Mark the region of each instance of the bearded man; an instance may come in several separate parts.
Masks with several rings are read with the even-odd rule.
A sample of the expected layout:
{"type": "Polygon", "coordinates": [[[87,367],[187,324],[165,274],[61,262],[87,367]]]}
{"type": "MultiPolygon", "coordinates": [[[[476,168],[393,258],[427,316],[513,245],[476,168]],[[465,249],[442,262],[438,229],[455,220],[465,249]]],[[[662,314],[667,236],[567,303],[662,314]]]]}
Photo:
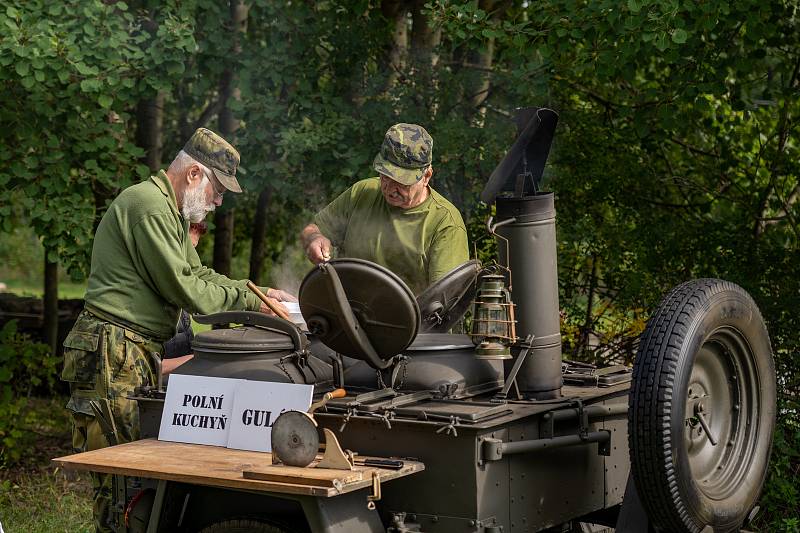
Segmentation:
{"type": "MultiPolygon", "coordinates": [[[[233,280],[202,266],[190,238],[189,223],[199,223],[221,203],[226,192],[242,192],[235,175],[240,155],[228,142],[210,130],[199,128],[167,169],[143,182],[125,189],[111,204],[101,220],[95,236],[84,309],[64,343],[64,367],[61,378],[70,384],[71,395],[67,407],[73,418],[73,447],[76,453],[139,439],[138,409],[135,401],[127,399],[136,386],[156,384],[154,359],[163,353],[163,343],[175,335],[181,311],[206,314],[229,310],[271,311],[246,286],[247,280],[233,280]],[[98,421],[96,410],[106,414],[98,421]]],[[[93,474],[95,527],[97,531],[113,531],[116,512],[112,510],[113,476],[93,474]]],[[[282,291],[267,289],[267,295],[278,301],[292,298],[282,291]]]]}
{"type": "Polygon", "coordinates": [[[459,212],[452,204],[429,185],[432,175],[432,138],[421,125],[400,123],[389,128],[372,167],[380,176],[358,181],[317,214],[313,222],[303,229],[301,236],[307,257],[315,264],[330,259],[332,246],[337,246],[340,256],[365,259],[386,267],[398,275],[416,295],[451,270],[469,260],[466,228],[459,212]]]}

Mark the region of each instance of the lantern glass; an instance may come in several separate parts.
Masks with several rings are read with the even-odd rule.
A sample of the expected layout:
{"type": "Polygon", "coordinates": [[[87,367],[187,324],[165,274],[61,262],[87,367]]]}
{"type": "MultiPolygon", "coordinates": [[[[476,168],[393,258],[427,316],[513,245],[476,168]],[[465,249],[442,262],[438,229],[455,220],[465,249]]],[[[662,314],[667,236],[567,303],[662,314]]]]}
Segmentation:
{"type": "Polygon", "coordinates": [[[483,359],[507,359],[511,358],[509,346],[515,342],[515,330],[513,318],[513,305],[509,293],[504,286],[504,276],[496,274],[482,276],[474,304],[471,336],[476,346],[476,357],[483,359]]]}

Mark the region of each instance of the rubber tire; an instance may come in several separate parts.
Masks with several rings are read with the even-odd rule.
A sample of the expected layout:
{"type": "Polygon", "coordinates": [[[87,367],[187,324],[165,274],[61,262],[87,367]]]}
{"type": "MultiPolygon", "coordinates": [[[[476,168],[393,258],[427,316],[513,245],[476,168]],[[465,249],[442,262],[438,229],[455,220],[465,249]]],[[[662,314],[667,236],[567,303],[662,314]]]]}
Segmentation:
{"type": "Polygon", "coordinates": [[[635,360],[629,400],[629,443],[632,472],[638,492],[652,525],[661,530],[672,532],[699,532],[709,524],[717,532],[738,531],[757,501],[767,473],[775,421],[776,384],[774,363],[768,333],[756,304],[743,288],[729,282],[716,279],[698,279],[677,286],[664,299],[648,322],[635,360]],[[728,434],[731,450],[746,446],[747,450],[739,455],[714,448],[707,449],[724,454],[716,467],[712,463],[711,477],[718,471],[731,473],[720,484],[720,495],[707,493],[709,485],[702,485],[692,472],[687,441],[692,435],[686,414],[687,398],[691,391],[689,384],[696,359],[718,364],[728,369],[742,370],[732,365],[735,353],[724,348],[726,339],[733,339],[732,348],[743,347],[743,360],[750,372],[731,373],[735,378],[725,380],[733,408],[728,411],[722,408],[719,420],[739,429],[728,434]],[[749,384],[749,390],[740,389],[749,384]]]}
{"type": "Polygon", "coordinates": [[[287,531],[273,525],[253,519],[231,519],[215,523],[202,529],[199,533],[287,533],[287,531]]]}

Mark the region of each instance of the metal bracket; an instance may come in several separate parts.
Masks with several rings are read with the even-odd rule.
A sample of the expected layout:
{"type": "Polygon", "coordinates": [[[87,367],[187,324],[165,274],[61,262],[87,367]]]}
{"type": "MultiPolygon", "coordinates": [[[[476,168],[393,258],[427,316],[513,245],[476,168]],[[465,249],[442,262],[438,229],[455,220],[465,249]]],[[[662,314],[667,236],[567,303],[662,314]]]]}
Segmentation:
{"type": "Polygon", "coordinates": [[[326,439],[325,451],[322,460],[316,466],[316,468],[325,468],[345,470],[354,470],[352,453],[345,453],[342,449],[335,435],[330,429],[324,428],[324,432],[326,439]]]}
{"type": "Polygon", "coordinates": [[[375,416],[382,420],[388,430],[392,429],[391,421],[394,417],[395,412],[391,409],[387,409],[381,414],[375,416]]]}
{"type": "Polygon", "coordinates": [[[450,416],[450,422],[437,429],[436,433],[438,434],[444,432],[446,436],[452,434],[455,438],[458,436],[457,431],[457,427],[460,420],[458,416],[450,416]]]}
{"type": "Polygon", "coordinates": [[[504,401],[508,398],[508,394],[512,385],[514,386],[518,400],[522,399],[516,380],[517,375],[520,369],[532,348],[532,343],[535,337],[533,334],[529,334],[519,345],[523,350],[519,353],[513,366],[506,379],[504,386],[501,391],[494,396],[493,400],[498,401],[504,401]]]}
{"type": "Polygon", "coordinates": [[[588,412],[584,409],[584,405],[582,399],[576,399],[573,403],[575,404],[578,412],[579,430],[579,434],[581,438],[585,440],[587,438],[589,431],[589,417],[588,412]]]}
{"type": "Polygon", "coordinates": [[[382,496],[381,493],[381,485],[379,473],[377,471],[373,471],[372,476],[372,494],[367,496],[368,504],[367,502],[367,507],[370,511],[375,509],[375,502],[380,500],[382,496]]]}
{"type": "Polygon", "coordinates": [[[357,409],[354,407],[349,407],[345,415],[344,415],[342,423],[339,428],[338,432],[341,433],[343,432],[350,419],[353,415],[357,414],[357,409]]]}

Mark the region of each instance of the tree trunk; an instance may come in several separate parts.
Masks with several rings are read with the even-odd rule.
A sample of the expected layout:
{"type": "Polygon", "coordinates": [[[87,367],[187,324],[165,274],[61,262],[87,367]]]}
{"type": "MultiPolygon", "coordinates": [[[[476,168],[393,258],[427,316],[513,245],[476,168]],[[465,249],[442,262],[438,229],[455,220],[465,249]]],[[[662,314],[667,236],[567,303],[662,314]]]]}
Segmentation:
{"type": "MultiPolygon", "coordinates": [[[[485,43],[479,48],[471,50],[466,56],[468,61],[465,66],[469,69],[469,77],[471,81],[469,85],[469,112],[474,114],[474,118],[478,126],[482,126],[486,110],[484,104],[489,94],[490,86],[490,74],[493,61],[495,42],[494,37],[486,39],[485,43]]],[[[497,3],[496,0],[480,0],[478,7],[488,13],[493,11],[497,3]]],[[[493,18],[497,17],[499,13],[493,13],[493,18]]]]}
{"type": "Polygon", "coordinates": [[[428,17],[422,11],[427,0],[415,0],[412,16],[411,52],[415,62],[429,69],[434,68],[438,62],[438,54],[436,50],[441,41],[441,28],[434,28],[429,24],[428,17]]]}
{"type": "Polygon", "coordinates": [[[50,262],[47,256],[49,251],[45,250],[44,269],[44,286],[43,309],[43,329],[42,334],[44,341],[50,348],[52,356],[57,353],[58,333],[58,262],[50,262]]]}
{"type": "Polygon", "coordinates": [[[234,227],[234,209],[229,209],[224,211],[217,211],[214,217],[215,226],[214,235],[213,264],[213,269],[217,272],[229,276],[231,275],[231,265],[234,227]]]}
{"type": "Polygon", "coordinates": [[[137,145],[145,150],[145,155],[142,162],[147,165],[151,172],[155,173],[161,168],[162,160],[162,147],[163,117],[165,93],[161,90],[153,98],[143,99],[138,102],[137,109],[137,126],[136,139],[137,145]]]}
{"type": "Polygon", "coordinates": [[[271,187],[267,186],[260,192],[258,199],[256,209],[255,218],[252,230],[252,239],[249,274],[249,279],[258,285],[261,285],[261,273],[263,269],[266,248],[265,244],[268,220],[267,212],[272,193],[271,187]]]}
{"type": "MultiPolygon", "coordinates": [[[[220,134],[229,142],[235,145],[235,133],[239,127],[239,122],[234,116],[227,102],[232,98],[239,100],[241,95],[236,82],[235,59],[227,63],[227,67],[222,74],[220,81],[220,101],[222,105],[219,112],[219,126],[220,134]]],[[[230,275],[235,210],[231,208],[215,214],[215,221],[216,225],[214,242],[213,265],[214,270],[225,275],[230,275]]],[[[232,49],[230,54],[233,59],[241,53],[241,35],[246,31],[248,7],[242,0],[231,0],[230,5],[232,49]]]]}
{"type": "Polygon", "coordinates": [[[385,90],[389,90],[394,85],[401,74],[405,71],[408,52],[408,29],[407,18],[408,14],[407,3],[405,0],[396,0],[390,1],[386,0],[381,3],[381,9],[384,16],[388,20],[393,21],[393,27],[391,41],[391,48],[389,52],[389,69],[385,86],[385,90]]]}
{"type": "Polygon", "coordinates": [[[427,0],[415,0],[412,13],[411,48],[411,60],[413,79],[415,80],[418,104],[426,109],[431,123],[435,122],[438,107],[437,102],[437,84],[435,74],[435,69],[438,63],[438,49],[441,39],[441,28],[433,28],[429,23],[428,17],[422,11],[427,0]]]}

